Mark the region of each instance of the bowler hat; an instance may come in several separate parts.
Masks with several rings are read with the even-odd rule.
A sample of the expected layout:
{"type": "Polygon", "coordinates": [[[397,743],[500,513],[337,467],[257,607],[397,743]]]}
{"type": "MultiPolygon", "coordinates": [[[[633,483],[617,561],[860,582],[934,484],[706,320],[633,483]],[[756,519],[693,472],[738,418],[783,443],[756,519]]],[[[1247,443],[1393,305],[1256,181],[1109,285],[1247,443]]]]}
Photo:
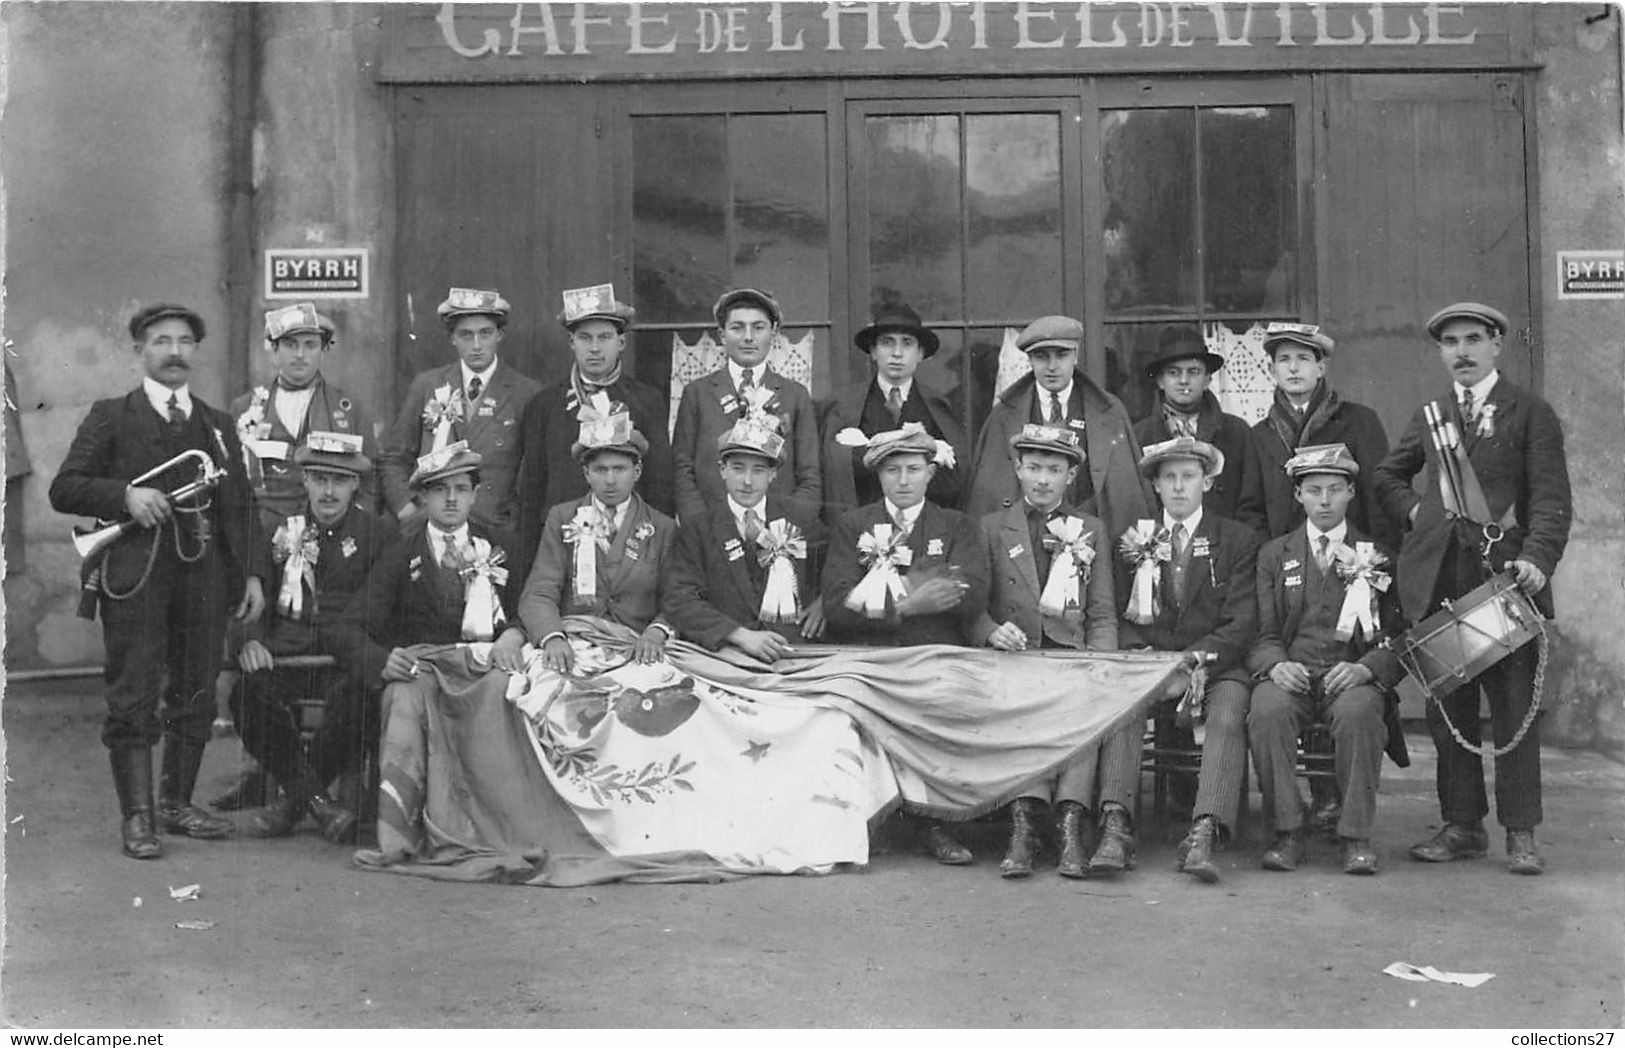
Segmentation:
{"type": "Polygon", "coordinates": [[[865,352],[871,352],[878,337],[883,333],[895,332],[913,335],[920,343],[924,357],[929,358],[938,351],[940,343],[937,335],[924,326],[918,313],[905,303],[893,302],[882,305],[874,314],[870,324],[856,333],[854,337],[855,344],[865,352]]]}
{"type": "Polygon", "coordinates": [[[1509,321],[1505,314],[1490,306],[1474,302],[1457,302],[1440,310],[1426,321],[1426,328],[1431,338],[1438,339],[1442,329],[1447,322],[1454,319],[1465,319],[1477,321],[1492,329],[1496,335],[1504,335],[1509,329],[1509,321]]]}

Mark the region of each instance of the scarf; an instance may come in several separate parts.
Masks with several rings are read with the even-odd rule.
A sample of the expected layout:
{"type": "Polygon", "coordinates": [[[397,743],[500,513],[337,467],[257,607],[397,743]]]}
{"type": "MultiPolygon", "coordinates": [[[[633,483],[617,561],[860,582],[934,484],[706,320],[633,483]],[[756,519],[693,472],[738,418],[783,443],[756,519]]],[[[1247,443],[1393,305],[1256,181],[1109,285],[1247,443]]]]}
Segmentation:
{"type": "Polygon", "coordinates": [[[569,390],[566,395],[566,406],[569,411],[577,411],[583,405],[593,405],[605,416],[625,411],[624,406],[609,397],[608,388],[622,380],[622,370],[619,360],[609,374],[602,382],[591,382],[582,377],[578,364],[572,364],[569,375],[569,390]],[[608,403],[597,404],[594,399],[601,393],[608,403]]]}
{"type": "Polygon", "coordinates": [[[1338,395],[1322,379],[1311,395],[1300,426],[1298,415],[1283,390],[1276,390],[1268,417],[1270,426],[1289,454],[1306,445],[1314,443],[1315,435],[1325,429],[1342,404],[1338,395]]]}

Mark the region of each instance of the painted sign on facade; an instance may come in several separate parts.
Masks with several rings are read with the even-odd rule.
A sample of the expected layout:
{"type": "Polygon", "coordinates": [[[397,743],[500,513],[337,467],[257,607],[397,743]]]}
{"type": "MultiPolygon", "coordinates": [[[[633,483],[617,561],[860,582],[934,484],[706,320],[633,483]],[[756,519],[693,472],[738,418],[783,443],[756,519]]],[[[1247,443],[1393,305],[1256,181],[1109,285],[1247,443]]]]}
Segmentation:
{"type": "Polygon", "coordinates": [[[1562,251],[1557,253],[1559,285],[1558,293],[1559,299],[1625,299],[1625,249],[1615,250],[1562,251]]]}
{"type": "Polygon", "coordinates": [[[1506,4],[1284,3],[906,2],[889,3],[533,3],[424,6],[395,11],[381,79],[388,81],[573,80],[743,76],[958,75],[1340,68],[1380,69],[1514,65],[1527,47],[1527,15],[1506,4]]]}
{"type": "Polygon", "coordinates": [[[369,293],[369,250],[365,248],[310,249],[306,248],[270,248],[264,252],[264,298],[269,299],[365,299],[369,293]]]}

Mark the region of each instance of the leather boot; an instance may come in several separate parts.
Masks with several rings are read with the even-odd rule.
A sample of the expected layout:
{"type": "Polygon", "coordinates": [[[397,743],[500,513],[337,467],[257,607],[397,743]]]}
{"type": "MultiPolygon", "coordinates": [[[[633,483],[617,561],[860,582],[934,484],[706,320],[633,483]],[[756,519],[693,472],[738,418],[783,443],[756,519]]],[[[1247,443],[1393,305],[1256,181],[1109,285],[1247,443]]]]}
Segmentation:
{"type": "Polygon", "coordinates": [[[1058,806],[1059,815],[1057,827],[1060,838],[1060,851],[1057,871],[1061,876],[1072,879],[1083,879],[1086,875],[1085,865],[1088,853],[1083,837],[1083,827],[1087,810],[1083,805],[1075,801],[1062,801],[1058,806]]]}
{"type": "Polygon", "coordinates": [[[1105,808],[1101,820],[1101,839],[1088,865],[1088,872],[1092,875],[1111,875],[1133,867],[1136,844],[1128,812],[1121,805],[1113,804],[1105,808]]]}
{"type": "Polygon", "coordinates": [[[1039,843],[1035,821],[1041,802],[1034,798],[1022,797],[1014,800],[1010,805],[1011,837],[1007,853],[1000,863],[1000,875],[1007,879],[1024,879],[1032,874],[1039,843]]]}
{"type": "Polygon", "coordinates": [[[218,839],[231,836],[237,828],[231,821],[211,814],[192,804],[192,794],[203,755],[203,744],[170,737],[165,740],[159,789],[158,826],[165,833],[201,839],[218,839]]]}
{"type": "Polygon", "coordinates": [[[954,838],[940,821],[933,819],[923,819],[920,826],[920,837],[928,853],[934,857],[938,863],[946,865],[970,865],[973,861],[973,856],[970,850],[954,838]]]}
{"type": "Polygon", "coordinates": [[[273,802],[277,795],[277,784],[273,776],[257,766],[244,771],[233,786],[207,803],[216,810],[229,811],[257,808],[273,802]]]}
{"type": "Polygon", "coordinates": [[[150,747],[141,746],[110,749],[109,754],[112,773],[122,815],[121,835],[123,854],[135,859],[150,859],[161,857],[162,846],[154,825],[153,785],[150,747]]]}
{"type": "Polygon", "coordinates": [[[251,818],[251,831],[256,836],[266,838],[290,836],[305,814],[308,794],[302,790],[299,781],[285,786],[271,804],[251,818]]]}
{"type": "Polygon", "coordinates": [[[355,843],[359,821],[356,812],[317,790],[310,794],[307,801],[308,810],[318,823],[323,837],[331,843],[338,844],[355,843]]]}
{"type": "Polygon", "coordinates": [[[1218,830],[1216,821],[1212,815],[1204,815],[1196,820],[1181,847],[1183,854],[1180,870],[1206,883],[1216,883],[1219,879],[1219,870],[1211,855],[1217,842],[1218,830]]]}

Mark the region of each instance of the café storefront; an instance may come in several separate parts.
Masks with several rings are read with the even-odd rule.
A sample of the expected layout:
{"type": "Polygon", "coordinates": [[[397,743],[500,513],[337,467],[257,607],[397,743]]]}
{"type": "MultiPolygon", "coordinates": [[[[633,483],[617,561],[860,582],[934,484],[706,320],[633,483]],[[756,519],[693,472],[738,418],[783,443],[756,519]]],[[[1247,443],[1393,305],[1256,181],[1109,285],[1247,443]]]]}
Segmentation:
{"type": "MultiPolygon", "coordinates": [[[[1247,333],[1270,319],[1321,323],[1339,341],[1335,378],[1345,395],[1375,406],[1393,434],[1414,402],[1419,321],[1440,303],[1465,297],[1499,303],[1515,320],[1502,366],[1518,381],[1535,380],[1532,197],[1531,14],[1517,5],[1233,3],[979,3],[517,4],[392,8],[377,77],[391,96],[395,190],[394,273],[401,377],[440,358],[431,309],[449,283],[500,286],[519,308],[511,338],[521,367],[547,379],[563,373],[562,344],[551,322],[562,288],[611,280],[639,309],[631,367],[663,388],[683,347],[703,337],[717,291],[736,282],[771,288],[785,304],[789,338],[805,348],[815,396],[866,373],[849,340],[876,302],[906,299],[942,337],[943,350],[926,366],[976,426],[992,400],[1005,333],[1046,312],[1082,316],[1089,332],[1086,366],[1141,414],[1151,394],[1138,366],[1168,324],[1198,324],[1220,352],[1247,347],[1247,333]]],[[[1267,376],[1239,373],[1233,384],[1267,384],[1267,376]]]]}

